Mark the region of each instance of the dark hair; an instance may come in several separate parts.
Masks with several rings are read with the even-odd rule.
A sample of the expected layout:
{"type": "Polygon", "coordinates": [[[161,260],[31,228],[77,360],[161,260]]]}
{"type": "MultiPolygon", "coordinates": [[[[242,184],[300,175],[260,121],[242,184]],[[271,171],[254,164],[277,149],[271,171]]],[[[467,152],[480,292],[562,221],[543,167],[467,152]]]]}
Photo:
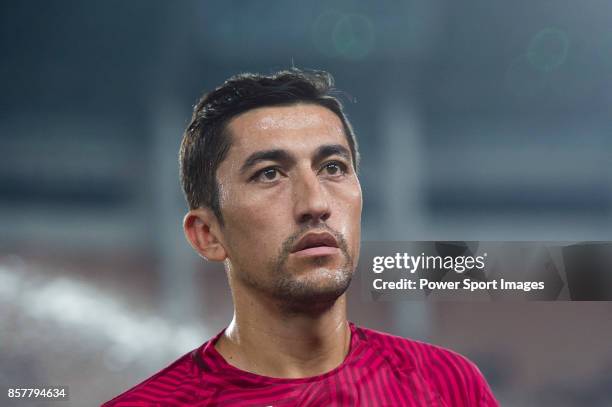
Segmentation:
{"type": "Polygon", "coordinates": [[[216,170],[227,154],[231,145],[231,138],[226,129],[226,124],[234,117],[249,110],[260,107],[311,103],[326,107],[338,116],[342,122],[352,156],[355,170],[357,170],[359,158],[357,142],[351,126],[343,111],[342,104],[334,95],[333,78],[329,73],[322,71],[307,71],[294,68],[269,75],[246,73],[233,76],[213,91],[204,95],[195,106],[191,121],[184,133],[179,156],[181,185],[190,209],[194,209],[202,206],[210,208],[222,223],[218,185],[216,179],[216,170]]]}

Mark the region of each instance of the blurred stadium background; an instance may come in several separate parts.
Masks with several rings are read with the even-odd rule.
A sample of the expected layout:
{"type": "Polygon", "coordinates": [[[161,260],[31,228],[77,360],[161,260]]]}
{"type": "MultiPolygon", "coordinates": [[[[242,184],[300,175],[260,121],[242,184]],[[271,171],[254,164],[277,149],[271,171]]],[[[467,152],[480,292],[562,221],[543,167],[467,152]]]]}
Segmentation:
{"type": "MultiPolygon", "coordinates": [[[[177,153],[181,135],[197,97],[233,74],[244,71],[270,72],[292,66],[329,70],[347,95],[347,111],[357,131],[363,157],[361,176],[365,202],[363,222],[364,240],[611,240],[612,222],[612,4],[602,1],[462,1],[438,0],[361,2],[346,0],[300,2],[102,1],[0,2],[0,82],[0,383],[3,387],[29,385],[69,385],[71,398],[61,406],[97,405],[142,380],[221,330],[232,316],[231,302],[223,271],[193,255],[183,237],[180,223],[186,208],[178,184],[177,153]]],[[[612,406],[612,306],[610,302],[504,303],[366,303],[357,295],[350,295],[350,318],[366,326],[447,346],[477,361],[504,406],[612,406]]]]}

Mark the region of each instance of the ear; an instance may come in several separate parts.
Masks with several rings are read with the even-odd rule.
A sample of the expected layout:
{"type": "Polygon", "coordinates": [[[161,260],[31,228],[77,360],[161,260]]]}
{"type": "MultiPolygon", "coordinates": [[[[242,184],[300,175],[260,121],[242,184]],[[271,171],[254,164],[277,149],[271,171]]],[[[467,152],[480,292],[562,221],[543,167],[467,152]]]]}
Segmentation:
{"type": "Polygon", "coordinates": [[[183,222],[183,227],[186,238],[197,253],[204,258],[210,261],[224,261],[227,257],[227,253],[221,241],[221,234],[219,222],[215,214],[208,208],[198,208],[189,211],[185,216],[183,222]]]}

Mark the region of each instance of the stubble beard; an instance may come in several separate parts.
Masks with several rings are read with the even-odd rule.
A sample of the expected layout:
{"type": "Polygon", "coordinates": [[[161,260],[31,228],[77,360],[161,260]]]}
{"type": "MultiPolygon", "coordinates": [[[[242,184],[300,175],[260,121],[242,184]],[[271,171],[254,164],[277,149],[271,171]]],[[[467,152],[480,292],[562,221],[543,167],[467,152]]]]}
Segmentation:
{"type": "Polygon", "coordinates": [[[318,257],[302,260],[311,263],[307,266],[312,269],[304,272],[288,265],[292,249],[297,241],[310,227],[303,228],[285,241],[278,254],[272,262],[272,281],[271,294],[285,312],[292,314],[299,313],[320,313],[332,307],[338,298],[344,294],[350,285],[354,270],[353,258],[349,253],[347,244],[342,235],[324,224],[316,230],[324,229],[335,237],[344,260],[340,267],[329,265],[330,259],[326,257],[318,257]]]}

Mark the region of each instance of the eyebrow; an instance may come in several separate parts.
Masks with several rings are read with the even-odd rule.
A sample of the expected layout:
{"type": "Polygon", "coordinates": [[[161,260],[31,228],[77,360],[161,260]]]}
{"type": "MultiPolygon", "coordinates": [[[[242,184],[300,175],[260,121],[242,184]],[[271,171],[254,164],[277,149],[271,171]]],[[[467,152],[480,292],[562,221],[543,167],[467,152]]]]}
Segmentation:
{"type": "Polygon", "coordinates": [[[256,152],[252,154],[247,158],[243,164],[240,169],[240,173],[243,174],[258,163],[262,161],[268,161],[285,162],[285,163],[293,161],[293,157],[285,150],[281,149],[273,149],[269,150],[265,150],[256,152]]]}
{"type": "MultiPolygon", "coordinates": [[[[295,161],[295,158],[287,150],[279,149],[269,149],[255,152],[248,156],[239,171],[242,175],[245,173],[251,168],[260,162],[265,161],[272,161],[284,163],[290,163],[295,161]]],[[[312,157],[314,162],[319,162],[330,156],[337,155],[345,159],[350,161],[351,154],[347,148],[340,144],[330,144],[318,147],[312,157]]]]}
{"type": "Polygon", "coordinates": [[[340,144],[331,144],[329,145],[324,145],[319,147],[315,152],[313,156],[313,161],[319,162],[326,158],[330,156],[337,155],[351,162],[351,154],[347,148],[340,144]]]}

